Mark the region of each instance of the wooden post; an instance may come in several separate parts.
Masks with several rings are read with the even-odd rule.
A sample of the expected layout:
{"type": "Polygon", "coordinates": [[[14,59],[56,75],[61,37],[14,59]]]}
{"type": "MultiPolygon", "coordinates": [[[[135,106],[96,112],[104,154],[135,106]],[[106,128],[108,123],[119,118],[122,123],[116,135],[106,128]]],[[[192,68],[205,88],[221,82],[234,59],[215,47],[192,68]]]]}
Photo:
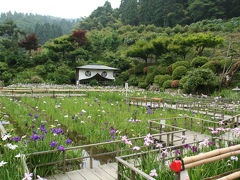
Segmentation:
{"type": "Polygon", "coordinates": [[[116,152],[117,150],[116,156],[119,156],[119,149],[120,151],[119,147],[119,143],[117,141],[116,146],[116,152]]]}
{"type": "Polygon", "coordinates": [[[185,124],[184,125],[186,126],[184,126],[186,130],[187,126],[187,117],[183,118],[185,119],[185,124]]]}
{"type": "Polygon", "coordinates": [[[169,134],[167,134],[167,138],[166,147],[170,146],[169,145],[169,134]]]}
{"type": "MultiPolygon", "coordinates": [[[[173,145],[174,135],[174,133],[171,133],[171,145],[173,145]]],[[[171,129],[174,130],[174,128],[171,129]]]]}
{"type": "Polygon", "coordinates": [[[201,118],[201,134],[203,134],[204,128],[203,120],[201,118]]]}
{"type": "Polygon", "coordinates": [[[117,174],[118,178],[116,179],[121,180],[122,179],[121,172],[120,174],[121,170],[121,166],[122,167],[120,162],[118,160],[117,164],[118,164],[117,174]]]}
{"type": "Polygon", "coordinates": [[[192,118],[190,118],[190,129],[192,132],[192,125],[193,121],[192,123],[192,118]]]}
{"type": "Polygon", "coordinates": [[[66,169],[66,158],[65,160],[66,157],[66,153],[65,155],[66,151],[63,151],[63,172],[65,175],[66,169]]]}
{"type": "Polygon", "coordinates": [[[90,149],[90,167],[92,170],[93,166],[93,161],[92,154],[93,156],[92,148],[91,146],[90,149]]]}
{"type": "Polygon", "coordinates": [[[149,121],[149,133],[152,134],[152,121],[149,121]]]}
{"type": "Polygon", "coordinates": [[[237,122],[237,126],[239,126],[240,122],[239,124],[239,115],[237,115],[236,118],[237,122]]]}
{"type": "MultiPolygon", "coordinates": [[[[162,123],[160,126],[160,134],[162,133],[162,123]]],[[[159,138],[160,141],[162,141],[162,136],[161,134],[159,138]]]]}
{"type": "Polygon", "coordinates": [[[135,180],[135,178],[136,174],[134,170],[131,170],[131,180],[135,180]]]}

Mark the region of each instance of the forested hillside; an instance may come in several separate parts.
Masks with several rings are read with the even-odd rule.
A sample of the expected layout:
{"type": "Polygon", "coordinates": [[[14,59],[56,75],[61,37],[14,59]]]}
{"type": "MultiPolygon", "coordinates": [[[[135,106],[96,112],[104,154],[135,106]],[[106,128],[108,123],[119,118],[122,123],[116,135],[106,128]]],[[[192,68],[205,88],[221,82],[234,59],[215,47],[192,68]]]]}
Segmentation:
{"type": "MultiPolygon", "coordinates": [[[[184,92],[191,93],[211,93],[224,87],[231,87],[240,86],[240,17],[236,17],[238,12],[233,13],[236,7],[240,8],[238,1],[231,1],[235,6],[230,14],[225,14],[226,6],[222,8],[213,16],[204,16],[203,21],[198,21],[191,16],[190,24],[186,23],[173,23],[170,25],[168,20],[166,21],[160,18],[159,24],[146,24],[138,17],[136,24],[132,24],[124,20],[123,7],[124,3],[133,3],[137,2],[137,8],[129,8],[129,13],[136,14],[141,12],[140,4],[147,1],[124,0],[119,9],[112,9],[111,5],[108,1],[102,7],[98,7],[91,15],[80,22],[78,27],[72,30],[72,32],[51,40],[40,46],[37,41],[37,37],[33,34],[24,35],[13,22],[4,23],[0,25],[0,80],[6,85],[19,82],[32,83],[39,83],[43,82],[61,84],[66,83],[68,84],[75,83],[75,68],[76,66],[94,63],[102,64],[118,68],[119,72],[117,79],[114,83],[120,85],[127,81],[131,85],[146,88],[164,89],[169,88],[181,88],[184,92]]],[[[186,1],[186,14],[190,13],[189,8],[195,3],[211,4],[219,1],[196,1],[186,1]]],[[[171,4],[167,4],[171,1],[160,1],[165,3],[170,7],[180,1],[175,1],[171,4]]],[[[179,11],[185,8],[173,8],[171,12],[179,11]]],[[[209,6],[207,11],[213,11],[209,6]]],[[[157,9],[153,7],[151,13],[157,9]]]]}
{"type": "Polygon", "coordinates": [[[96,9],[90,16],[86,18],[81,23],[79,28],[86,30],[96,29],[94,28],[100,29],[106,27],[111,27],[118,28],[121,24],[126,25],[132,25],[136,26],[141,25],[152,25],[163,27],[173,27],[177,25],[188,25],[202,20],[209,19],[221,19],[225,20],[240,16],[240,12],[239,10],[240,4],[240,0],[121,0],[120,8],[116,9],[112,9],[110,3],[106,2],[104,6],[96,9]]]}
{"type": "Polygon", "coordinates": [[[43,45],[47,40],[61,36],[65,34],[71,33],[74,27],[75,26],[79,23],[80,19],[69,20],[55,17],[38,15],[30,14],[32,13],[28,14],[13,12],[15,13],[7,12],[9,13],[1,13],[0,16],[0,23],[4,23],[11,20],[18,26],[18,28],[28,34],[35,33],[38,39],[39,39],[39,43],[43,45]]]}

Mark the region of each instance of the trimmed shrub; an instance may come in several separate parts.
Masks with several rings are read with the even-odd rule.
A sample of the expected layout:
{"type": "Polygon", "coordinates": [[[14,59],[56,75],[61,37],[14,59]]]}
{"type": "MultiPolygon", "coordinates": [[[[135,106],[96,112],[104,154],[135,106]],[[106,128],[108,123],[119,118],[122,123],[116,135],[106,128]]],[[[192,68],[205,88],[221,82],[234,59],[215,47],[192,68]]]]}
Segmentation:
{"type": "Polygon", "coordinates": [[[158,85],[160,87],[162,87],[163,83],[168,80],[171,80],[173,78],[169,75],[158,75],[154,77],[154,83],[158,85]]]}
{"type": "Polygon", "coordinates": [[[41,77],[37,76],[33,76],[31,79],[31,82],[34,83],[42,83],[43,81],[41,77]]]}
{"type": "Polygon", "coordinates": [[[147,83],[143,81],[144,82],[139,82],[138,84],[138,88],[142,88],[146,89],[148,85],[147,83]]]}
{"type": "Polygon", "coordinates": [[[217,61],[210,61],[206,63],[200,68],[207,69],[209,69],[213,71],[215,73],[222,71],[221,70],[221,66],[219,62],[217,61]]]}
{"type": "Polygon", "coordinates": [[[179,81],[177,80],[173,80],[171,83],[171,87],[173,88],[177,88],[179,83],[179,81]]]}
{"type": "Polygon", "coordinates": [[[177,67],[181,66],[185,66],[184,67],[188,68],[190,65],[189,61],[178,61],[174,63],[171,65],[173,72],[177,67]]]}
{"type": "Polygon", "coordinates": [[[164,89],[171,88],[171,86],[172,80],[168,80],[164,82],[162,86],[164,89]]]}
{"type": "Polygon", "coordinates": [[[159,71],[159,74],[163,75],[167,74],[167,67],[161,66],[158,67],[159,71]]]}
{"type": "Polygon", "coordinates": [[[148,84],[152,84],[154,81],[154,75],[155,77],[154,73],[148,73],[146,77],[146,83],[148,84]]]}
{"type": "Polygon", "coordinates": [[[219,86],[220,82],[219,78],[216,77],[214,73],[209,69],[205,69],[199,68],[192,71],[188,74],[188,75],[184,77],[185,79],[185,83],[184,81],[183,88],[184,92],[189,93],[198,94],[202,93],[205,94],[209,94],[213,92],[219,86]]]}
{"type": "Polygon", "coordinates": [[[203,65],[209,61],[210,60],[206,57],[199,56],[197,57],[196,57],[192,60],[191,65],[192,66],[196,68],[203,66],[203,65]]]}
{"type": "Polygon", "coordinates": [[[173,78],[174,79],[178,79],[176,80],[181,79],[181,77],[185,75],[187,71],[187,68],[184,66],[180,66],[178,67],[174,70],[172,74],[173,78]]]}

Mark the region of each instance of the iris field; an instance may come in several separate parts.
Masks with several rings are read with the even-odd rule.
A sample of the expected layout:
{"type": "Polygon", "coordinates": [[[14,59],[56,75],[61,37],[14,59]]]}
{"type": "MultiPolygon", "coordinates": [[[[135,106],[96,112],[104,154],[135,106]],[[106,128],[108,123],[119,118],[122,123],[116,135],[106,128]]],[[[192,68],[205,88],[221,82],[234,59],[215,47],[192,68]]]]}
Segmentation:
{"type": "MultiPolygon", "coordinates": [[[[7,132],[3,135],[0,141],[1,156],[0,157],[0,179],[21,179],[31,177],[31,174],[25,174],[21,161],[21,157],[30,153],[58,149],[58,154],[48,154],[36,157],[31,160],[33,164],[44,163],[51,161],[57,161],[65,148],[73,146],[103,142],[122,140],[124,145],[128,146],[134,150],[140,150],[138,146],[133,146],[123,138],[146,136],[149,132],[147,120],[171,117],[176,117],[181,115],[212,119],[194,112],[183,112],[176,110],[164,108],[139,107],[131,105],[126,105],[124,101],[125,93],[115,92],[88,92],[85,97],[41,97],[37,98],[27,97],[0,97],[0,120],[7,132]]],[[[164,173],[172,174],[166,165],[160,172],[157,164],[153,163],[142,169],[156,178],[162,179],[164,173]],[[154,173],[153,169],[157,169],[156,174],[154,173]]],[[[51,174],[61,172],[61,168],[57,166],[51,166],[35,169],[30,169],[39,177],[45,177],[51,174]]],[[[78,150],[66,153],[67,158],[81,157],[83,151],[78,150]]],[[[150,94],[143,92],[130,92],[129,96],[156,96],[156,94],[150,94]]],[[[104,147],[103,151],[110,151],[114,150],[114,146],[109,145],[104,147]]],[[[196,154],[201,151],[198,147],[195,152],[193,147],[191,146],[188,151],[196,154]]],[[[165,98],[171,97],[170,95],[162,94],[158,94],[157,96],[165,98]]],[[[193,173],[200,173],[202,169],[197,170],[193,173]]],[[[211,150],[217,147],[211,145],[211,150]]],[[[27,156],[27,163],[29,166],[29,160],[27,156]]],[[[163,177],[169,177],[171,176],[165,175],[163,177]]],[[[149,162],[153,161],[149,159],[149,162]]],[[[221,163],[219,165],[223,167],[221,163]]]]}

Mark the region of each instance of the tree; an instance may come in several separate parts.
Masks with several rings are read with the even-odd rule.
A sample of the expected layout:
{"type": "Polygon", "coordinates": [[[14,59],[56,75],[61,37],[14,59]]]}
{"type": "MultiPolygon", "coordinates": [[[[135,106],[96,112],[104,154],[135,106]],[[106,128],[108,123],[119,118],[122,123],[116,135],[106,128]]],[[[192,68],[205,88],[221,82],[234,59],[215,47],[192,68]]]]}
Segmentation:
{"type": "Polygon", "coordinates": [[[148,60],[148,59],[153,53],[154,49],[152,45],[152,44],[147,41],[143,40],[138,40],[136,44],[131,47],[127,52],[127,56],[140,58],[144,60],[147,66],[148,60]]]}
{"type": "Polygon", "coordinates": [[[198,33],[196,34],[192,34],[187,37],[186,36],[185,42],[188,46],[195,47],[197,54],[197,55],[201,56],[204,49],[207,48],[213,48],[223,43],[224,39],[218,36],[214,36],[213,34],[209,33],[206,34],[202,33],[198,33]]]}
{"type": "Polygon", "coordinates": [[[74,40],[74,42],[75,42],[79,45],[76,47],[82,46],[86,44],[87,44],[87,40],[88,40],[86,36],[86,31],[76,30],[77,31],[73,31],[72,36],[74,40]]]}
{"type": "Polygon", "coordinates": [[[119,7],[121,14],[121,19],[123,23],[123,24],[127,25],[128,24],[133,25],[137,25],[139,24],[138,17],[138,4],[137,0],[121,0],[120,9],[119,7]]]}
{"type": "Polygon", "coordinates": [[[20,46],[24,48],[30,52],[32,50],[36,50],[38,47],[38,40],[35,34],[31,34],[29,35],[28,35],[20,42],[20,46]]]}

